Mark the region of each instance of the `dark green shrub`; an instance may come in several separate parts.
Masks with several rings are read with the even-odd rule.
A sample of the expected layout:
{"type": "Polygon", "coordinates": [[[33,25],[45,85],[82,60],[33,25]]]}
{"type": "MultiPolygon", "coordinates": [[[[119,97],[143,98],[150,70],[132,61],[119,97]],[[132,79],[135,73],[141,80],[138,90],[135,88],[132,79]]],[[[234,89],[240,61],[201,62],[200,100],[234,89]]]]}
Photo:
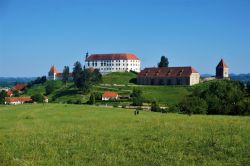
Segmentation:
{"type": "Polygon", "coordinates": [[[161,108],[160,107],[155,100],[153,103],[152,101],[151,107],[151,111],[154,112],[162,112],[161,108]]]}
{"type": "Polygon", "coordinates": [[[206,114],[207,112],[208,107],[206,101],[198,97],[187,97],[187,98],[183,100],[180,104],[180,111],[187,114],[191,115],[192,114],[206,114]]]}
{"type": "Polygon", "coordinates": [[[31,97],[33,101],[33,102],[42,103],[44,102],[44,96],[41,94],[36,94],[32,96],[31,97]]]}
{"type": "Polygon", "coordinates": [[[174,106],[170,106],[167,110],[167,112],[174,113],[179,113],[180,111],[180,109],[178,105],[172,105],[174,106]]]}
{"type": "Polygon", "coordinates": [[[0,92],[0,104],[4,104],[5,102],[5,97],[7,97],[7,92],[3,90],[0,92]]]}
{"type": "Polygon", "coordinates": [[[89,101],[86,103],[91,105],[95,104],[95,98],[96,100],[95,95],[93,92],[90,96],[89,101]]]}
{"type": "Polygon", "coordinates": [[[119,105],[119,103],[114,103],[113,106],[115,108],[117,108],[119,105]]]}

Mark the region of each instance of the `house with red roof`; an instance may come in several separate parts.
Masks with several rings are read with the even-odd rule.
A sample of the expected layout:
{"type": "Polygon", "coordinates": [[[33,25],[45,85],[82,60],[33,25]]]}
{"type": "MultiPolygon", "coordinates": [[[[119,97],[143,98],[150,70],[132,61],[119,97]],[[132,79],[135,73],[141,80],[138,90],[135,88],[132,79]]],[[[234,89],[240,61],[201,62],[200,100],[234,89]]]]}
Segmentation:
{"type": "Polygon", "coordinates": [[[25,90],[26,86],[25,84],[21,84],[19,83],[15,85],[12,89],[12,91],[20,91],[18,92],[25,90]]]}
{"type": "Polygon", "coordinates": [[[20,97],[6,97],[5,100],[5,104],[15,105],[27,103],[31,103],[32,101],[31,97],[29,96],[24,96],[20,97]]]}
{"type": "Polygon", "coordinates": [[[103,93],[102,96],[102,100],[105,101],[113,100],[117,100],[119,96],[117,92],[116,92],[107,91],[103,93]]]}
{"type": "Polygon", "coordinates": [[[199,83],[200,81],[200,74],[192,67],[190,66],[186,66],[188,67],[170,67],[150,68],[146,68],[140,72],[137,76],[137,83],[141,85],[194,85],[199,83]]]}
{"type": "MultiPolygon", "coordinates": [[[[48,80],[62,80],[62,72],[59,72],[54,65],[50,68],[50,69],[48,73],[48,78],[47,76],[48,80]]],[[[69,80],[72,80],[73,78],[73,77],[72,73],[69,73],[69,80]]]]}
{"type": "Polygon", "coordinates": [[[87,52],[85,62],[85,67],[88,68],[92,68],[97,69],[99,70],[101,74],[107,74],[113,72],[126,72],[131,71],[140,72],[140,60],[136,55],[129,53],[122,53],[102,54],[95,54],[89,55],[87,52]]]}

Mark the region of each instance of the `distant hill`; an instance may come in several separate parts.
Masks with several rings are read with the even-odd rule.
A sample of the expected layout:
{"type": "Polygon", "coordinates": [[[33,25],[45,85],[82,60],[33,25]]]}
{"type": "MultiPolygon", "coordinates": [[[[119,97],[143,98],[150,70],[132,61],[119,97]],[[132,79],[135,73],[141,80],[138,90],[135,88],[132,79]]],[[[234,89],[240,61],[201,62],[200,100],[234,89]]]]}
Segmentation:
{"type": "Polygon", "coordinates": [[[231,81],[232,80],[236,80],[244,82],[250,82],[250,73],[246,74],[230,74],[231,81]]]}
{"type": "MultiPolygon", "coordinates": [[[[231,80],[235,80],[243,82],[250,82],[250,73],[246,74],[229,74],[229,76],[231,80]]],[[[210,77],[215,75],[209,74],[201,74],[201,77],[210,77]]]]}
{"type": "Polygon", "coordinates": [[[34,77],[0,77],[0,87],[11,87],[15,85],[17,83],[26,83],[28,82],[37,79],[34,77]]]}

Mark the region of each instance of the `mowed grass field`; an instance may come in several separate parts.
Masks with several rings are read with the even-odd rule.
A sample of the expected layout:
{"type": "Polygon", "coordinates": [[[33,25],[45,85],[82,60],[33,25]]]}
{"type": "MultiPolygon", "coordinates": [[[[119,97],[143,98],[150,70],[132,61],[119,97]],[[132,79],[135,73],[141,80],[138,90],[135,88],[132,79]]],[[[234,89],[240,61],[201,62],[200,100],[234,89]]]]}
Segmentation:
{"type": "Polygon", "coordinates": [[[133,115],[133,110],[129,110],[114,108],[105,108],[81,105],[65,105],[53,104],[43,105],[36,104],[32,105],[6,106],[0,106],[0,166],[23,165],[51,165],[55,166],[60,165],[154,165],[249,165],[250,161],[250,117],[214,116],[191,116],[176,114],[166,114],[147,112],[142,112],[137,116],[133,115]]]}

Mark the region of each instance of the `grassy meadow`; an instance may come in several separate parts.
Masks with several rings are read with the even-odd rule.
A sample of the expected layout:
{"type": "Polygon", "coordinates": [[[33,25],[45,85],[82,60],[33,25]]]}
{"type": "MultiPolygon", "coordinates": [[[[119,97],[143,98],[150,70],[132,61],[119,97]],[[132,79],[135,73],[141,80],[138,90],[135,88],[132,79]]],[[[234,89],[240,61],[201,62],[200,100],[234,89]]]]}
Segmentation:
{"type": "Polygon", "coordinates": [[[35,104],[31,105],[5,106],[0,106],[0,166],[25,165],[117,165],[222,165],[248,165],[250,161],[250,117],[226,116],[210,116],[200,115],[190,116],[178,114],[165,114],[149,112],[142,112],[137,116],[133,115],[133,110],[128,110],[116,108],[106,108],[82,105],[47,104],[47,105],[35,104]]]}

